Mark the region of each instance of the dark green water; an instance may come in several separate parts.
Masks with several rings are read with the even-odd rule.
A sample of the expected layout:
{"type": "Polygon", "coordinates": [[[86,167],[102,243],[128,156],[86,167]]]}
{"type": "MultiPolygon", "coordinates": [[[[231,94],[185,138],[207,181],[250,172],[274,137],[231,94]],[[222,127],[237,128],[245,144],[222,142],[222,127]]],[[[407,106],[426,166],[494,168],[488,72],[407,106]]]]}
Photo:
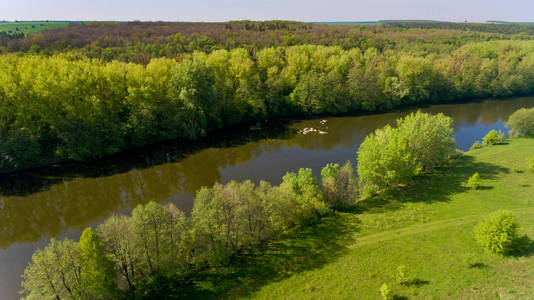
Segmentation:
{"type": "MultiPolygon", "coordinates": [[[[34,250],[47,244],[51,237],[69,237],[77,239],[81,230],[87,226],[96,225],[112,213],[127,213],[138,204],[152,200],[160,202],[172,201],[184,211],[190,211],[193,204],[193,193],[202,186],[210,186],[217,182],[250,179],[257,181],[264,179],[277,185],[286,171],[295,171],[302,167],[311,167],[317,176],[325,163],[355,160],[356,151],[363,138],[377,128],[394,123],[396,119],[411,111],[407,111],[362,116],[321,118],[301,121],[281,121],[270,124],[260,131],[251,131],[246,128],[217,133],[192,145],[168,143],[131,151],[112,157],[88,163],[71,163],[25,171],[20,173],[0,176],[0,299],[17,299],[20,288],[20,277],[34,250]],[[297,131],[311,127],[328,133],[302,135],[297,131]],[[321,125],[321,119],[327,120],[326,124],[321,125]]],[[[504,122],[511,113],[522,107],[534,107],[534,98],[516,98],[505,100],[490,100],[474,103],[438,105],[427,107],[423,111],[434,113],[441,112],[453,118],[458,149],[467,150],[475,140],[479,140],[491,129],[504,129],[504,122]]]]}

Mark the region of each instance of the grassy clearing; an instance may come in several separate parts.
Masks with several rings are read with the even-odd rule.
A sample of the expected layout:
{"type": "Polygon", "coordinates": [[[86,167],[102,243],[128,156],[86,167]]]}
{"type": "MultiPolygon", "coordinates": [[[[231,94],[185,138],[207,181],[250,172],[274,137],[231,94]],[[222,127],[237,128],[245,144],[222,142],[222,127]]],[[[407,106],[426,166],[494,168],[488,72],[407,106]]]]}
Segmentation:
{"type": "Polygon", "coordinates": [[[289,299],[379,299],[379,287],[386,281],[392,288],[396,299],[534,299],[534,232],[534,173],[526,171],[526,159],[534,155],[534,139],[517,139],[508,144],[487,147],[469,152],[450,164],[420,178],[415,185],[361,203],[349,212],[337,213],[316,226],[289,233],[269,245],[259,253],[242,254],[232,267],[206,271],[196,275],[184,285],[176,287],[182,292],[174,295],[195,298],[224,297],[228,298],[289,299]],[[521,226],[523,250],[505,258],[488,255],[474,241],[473,228],[483,217],[498,209],[510,209],[518,216],[521,226]],[[396,284],[396,268],[401,265],[407,266],[411,280],[408,285],[396,284]],[[482,182],[480,190],[470,190],[463,185],[474,172],[479,172],[482,182]]]}
{"type": "Polygon", "coordinates": [[[11,34],[18,32],[22,32],[24,35],[49,29],[52,29],[60,27],[64,27],[68,26],[69,22],[56,22],[53,21],[49,22],[6,22],[0,23],[0,32],[7,32],[11,34]]]}

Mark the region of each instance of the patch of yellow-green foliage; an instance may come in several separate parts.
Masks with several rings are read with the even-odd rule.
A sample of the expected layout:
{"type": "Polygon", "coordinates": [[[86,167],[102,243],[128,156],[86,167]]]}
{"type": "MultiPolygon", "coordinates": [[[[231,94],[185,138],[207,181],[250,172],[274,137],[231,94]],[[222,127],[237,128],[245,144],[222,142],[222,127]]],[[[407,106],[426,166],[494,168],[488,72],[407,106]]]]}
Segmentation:
{"type": "Polygon", "coordinates": [[[513,243],[517,237],[517,233],[519,226],[517,219],[509,210],[500,210],[488,216],[480,223],[479,223],[475,229],[475,234],[477,242],[490,253],[503,256],[509,254],[513,249],[513,243]]]}

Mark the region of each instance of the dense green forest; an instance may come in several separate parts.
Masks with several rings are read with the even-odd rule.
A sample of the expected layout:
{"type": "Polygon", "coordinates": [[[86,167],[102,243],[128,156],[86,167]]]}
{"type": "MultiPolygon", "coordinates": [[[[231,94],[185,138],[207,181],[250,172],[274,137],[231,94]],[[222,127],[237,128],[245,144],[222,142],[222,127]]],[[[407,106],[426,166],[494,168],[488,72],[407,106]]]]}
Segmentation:
{"type": "Polygon", "coordinates": [[[147,65],[90,58],[75,51],[51,56],[6,54],[0,56],[0,136],[1,168],[16,168],[65,159],[84,160],[167,139],[195,139],[215,129],[227,127],[249,121],[259,121],[287,116],[383,111],[403,105],[413,105],[475,98],[531,95],[534,90],[534,41],[490,41],[468,43],[452,51],[428,53],[401,48],[386,50],[353,48],[346,50],[341,47],[309,45],[265,48],[257,51],[240,48],[183,54],[175,58],[154,58],[147,65]]]}

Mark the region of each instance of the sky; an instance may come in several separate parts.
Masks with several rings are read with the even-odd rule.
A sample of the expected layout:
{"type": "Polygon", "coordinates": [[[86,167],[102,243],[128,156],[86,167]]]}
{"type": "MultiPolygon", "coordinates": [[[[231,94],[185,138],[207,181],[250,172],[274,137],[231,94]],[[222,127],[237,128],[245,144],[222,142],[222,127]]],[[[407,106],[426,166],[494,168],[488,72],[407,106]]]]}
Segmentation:
{"type": "Polygon", "coordinates": [[[0,20],[116,20],[127,21],[131,20],[152,21],[207,21],[250,20],[341,21],[367,21],[393,19],[420,19],[450,21],[464,21],[481,22],[489,20],[520,21],[534,21],[534,0],[374,0],[206,0],[0,0],[0,20]]]}

